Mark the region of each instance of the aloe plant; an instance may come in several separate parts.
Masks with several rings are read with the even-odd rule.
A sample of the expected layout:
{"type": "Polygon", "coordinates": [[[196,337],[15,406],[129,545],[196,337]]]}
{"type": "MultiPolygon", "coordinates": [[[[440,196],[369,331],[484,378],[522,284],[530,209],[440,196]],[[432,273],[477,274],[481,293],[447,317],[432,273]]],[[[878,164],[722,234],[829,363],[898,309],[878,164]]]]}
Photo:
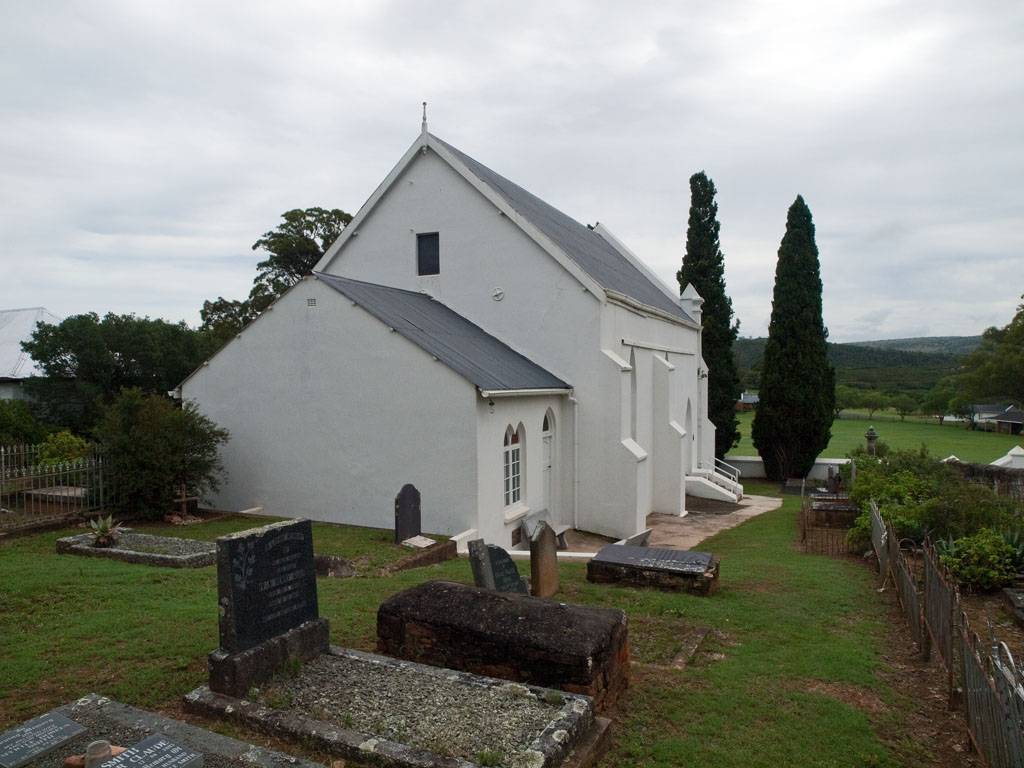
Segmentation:
{"type": "Polygon", "coordinates": [[[120,528],[121,523],[114,523],[111,515],[105,517],[99,516],[89,521],[92,529],[89,535],[93,538],[93,546],[100,547],[110,547],[116,543],[116,534],[120,528]]]}

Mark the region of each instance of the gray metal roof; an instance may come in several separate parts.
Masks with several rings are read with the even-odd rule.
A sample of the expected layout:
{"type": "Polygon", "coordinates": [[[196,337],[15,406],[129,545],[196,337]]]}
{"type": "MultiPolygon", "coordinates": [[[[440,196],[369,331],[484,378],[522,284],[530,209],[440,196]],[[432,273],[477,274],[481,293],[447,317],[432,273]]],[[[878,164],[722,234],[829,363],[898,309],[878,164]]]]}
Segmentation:
{"type": "Polygon", "coordinates": [[[432,138],[451,152],[469,168],[471,172],[495,191],[514,209],[545,235],[575,263],[603,288],[613,290],[686,321],[696,323],[675,301],[600,235],[581,224],[516,184],[496,173],[454,147],[431,134],[432,138]]]}
{"type": "Polygon", "coordinates": [[[544,389],[570,389],[571,386],[512,349],[468,320],[428,295],[316,272],[316,277],[354,302],[379,320],[435,357],[483,391],[544,389]]]}
{"type": "Polygon", "coordinates": [[[0,379],[21,379],[41,375],[41,371],[29,355],[21,349],[21,342],[30,340],[38,322],[53,324],[61,323],[62,319],[44,308],[35,307],[23,309],[0,310],[0,379]]]}

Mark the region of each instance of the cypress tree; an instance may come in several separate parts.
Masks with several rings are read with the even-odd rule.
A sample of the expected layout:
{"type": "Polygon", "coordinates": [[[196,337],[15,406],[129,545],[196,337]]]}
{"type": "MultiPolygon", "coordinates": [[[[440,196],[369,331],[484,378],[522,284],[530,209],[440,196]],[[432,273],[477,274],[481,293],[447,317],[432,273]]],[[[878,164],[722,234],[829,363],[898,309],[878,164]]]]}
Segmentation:
{"type": "Polygon", "coordinates": [[[725,290],[724,260],[719,241],[720,224],[717,219],[716,187],[702,170],[690,177],[691,199],[687,232],[686,250],[677,277],[681,293],[689,283],[704,300],[702,308],[702,354],[708,369],[708,415],[715,428],[715,455],[720,458],[737,443],[740,437],[735,405],[740,395],[740,382],[731,345],[738,335],[739,323],[732,323],[733,314],[732,303],[725,290]]]}
{"type": "Polygon", "coordinates": [[[806,477],[819,453],[828,445],[833,418],[835,373],[827,359],[827,331],[823,323],[819,257],[811,214],[802,197],[798,196],[788,211],[786,231],[779,247],[769,332],[765,347],[759,394],[759,403],[752,427],[753,442],[763,460],[766,477],[782,481],[789,477],[806,477]]]}

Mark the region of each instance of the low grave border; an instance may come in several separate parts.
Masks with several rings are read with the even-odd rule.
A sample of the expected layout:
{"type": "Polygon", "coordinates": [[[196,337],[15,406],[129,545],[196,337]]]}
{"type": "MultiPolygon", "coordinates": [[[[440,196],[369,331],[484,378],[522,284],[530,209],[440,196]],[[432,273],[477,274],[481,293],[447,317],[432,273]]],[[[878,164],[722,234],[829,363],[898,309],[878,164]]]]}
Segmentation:
{"type": "MultiPolygon", "coordinates": [[[[215,692],[205,686],[186,694],[184,702],[185,710],[193,713],[235,720],[260,731],[292,742],[301,741],[347,760],[366,761],[390,768],[472,768],[478,764],[461,758],[451,757],[297,714],[215,692]]],[[[563,706],[534,742],[520,754],[535,768],[590,764],[606,747],[610,720],[595,716],[592,697],[555,690],[563,706]]],[[[369,664],[384,665],[399,675],[407,668],[442,680],[462,680],[469,686],[487,687],[517,685],[542,700],[552,689],[441,668],[335,646],[330,646],[330,655],[345,656],[369,664]]]]}
{"type": "Polygon", "coordinates": [[[216,564],[216,543],[195,540],[136,533],[126,534],[122,532],[121,537],[131,536],[132,541],[144,540],[153,542],[154,547],[169,541],[175,542],[176,546],[183,546],[180,542],[188,542],[196,551],[190,553],[170,554],[140,551],[117,546],[111,547],[94,547],[91,542],[91,535],[87,533],[58,539],[56,543],[57,554],[65,554],[112,559],[133,564],[179,568],[200,568],[216,564]]]}
{"type": "Polygon", "coordinates": [[[56,750],[37,756],[25,764],[23,768],[52,768],[59,765],[68,755],[84,753],[86,744],[96,739],[105,739],[118,746],[131,747],[151,736],[161,733],[174,742],[202,754],[204,768],[280,768],[283,764],[293,768],[323,768],[322,764],[309,761],[232,738],[168,717],[133,707],[95,693],[91,693],[51,711],[64,716],[85,727],[85,731],[56,750]]]}

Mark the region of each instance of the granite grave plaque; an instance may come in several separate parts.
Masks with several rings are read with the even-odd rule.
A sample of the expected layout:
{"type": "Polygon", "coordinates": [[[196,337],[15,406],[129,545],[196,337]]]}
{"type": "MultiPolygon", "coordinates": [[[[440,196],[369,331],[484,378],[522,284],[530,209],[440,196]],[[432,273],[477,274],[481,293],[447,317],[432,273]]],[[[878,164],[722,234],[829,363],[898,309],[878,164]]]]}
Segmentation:
{"type": "Polygon", "coordinates": [[[229,653],[239,653],[318,617],[315,564],[310,520],[282,522],[221,537],[217,541],[220,648],[229,653]]]}
{"type": "Polygon", "coordinates": [[[101,768],[202,768],[203,762],[202,754],[174,742],[164,734],[158,733],[143,740],[133,747],[102,763],[101,768]]]}
{"type": "Polygon", "coordinates": [[[420,492],[411,484],[405,484],[395,499],[395,543],[399,544],[408,539],[418,536],[422,533],[421,524],[420,492]]]}
{"type": "Polygon", "coordinates": [[[609,545],[601,549],[593,559],[595,561],[668,572],[699,575],[705,573],[712,564],[713,553],[621,545],[609,545]]]}
{"type": "Polygon", "coordinates": [[[0,768],[17,768],[64,745],[85,731],[85,727],[56,712],[48,712],[0,735],[0,768]]]}
{"type": "Polygon", "coordinates": [[[470,560],[475,586],[483,588],[508,593],[525,595],[529,594],[525,583],[512,559],[504,549],[495,545],[487,544],[481,539],[468,542],[470,560]]]}

